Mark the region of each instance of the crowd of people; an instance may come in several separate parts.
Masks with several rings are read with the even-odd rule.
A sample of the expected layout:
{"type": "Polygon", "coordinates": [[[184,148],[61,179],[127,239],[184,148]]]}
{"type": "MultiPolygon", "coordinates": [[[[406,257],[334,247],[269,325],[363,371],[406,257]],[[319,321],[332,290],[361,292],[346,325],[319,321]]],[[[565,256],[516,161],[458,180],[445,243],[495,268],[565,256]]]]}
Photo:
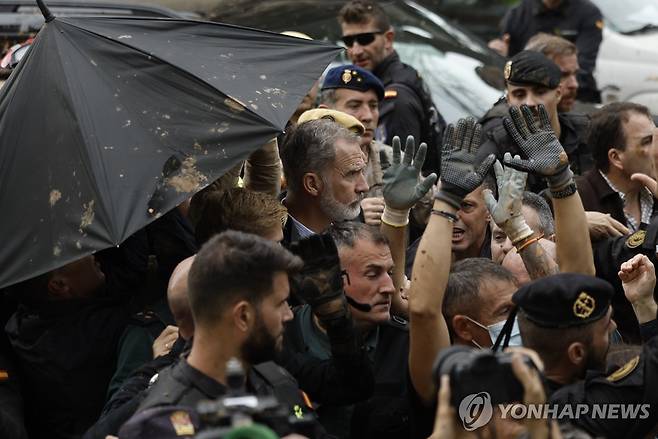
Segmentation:
{"type": "Polygon", "coordinates": [[[395,31],[383,10],[374,0],[349,0],[337,17],[351,64],[333,67],[309,92],[282,137],[272,140],[216,181],[120,244],[3,290],[0,300],[5,331],[0,339],[0,437],[13,438],[341,438],[654,438],[658,433],[658,396],[652,387],[658,377],[658,332],[655,265],[658,248],[658,132],[648,108],[627,101],[606,105],[590,116],[571,112],[584,83],[591,98],[599,15],[587,0],[525,0],[507,16],[504,35],[491,45],[511,56],[504,65],[505,94],[479,122],[469,118],[447,125],[418,72],[401,62],[394,48],[395,31]],[[576,34],[549,35],[561,16],[576,34]],[[573,8],[582,19],[577,24],[564,8],[573,8]]]}

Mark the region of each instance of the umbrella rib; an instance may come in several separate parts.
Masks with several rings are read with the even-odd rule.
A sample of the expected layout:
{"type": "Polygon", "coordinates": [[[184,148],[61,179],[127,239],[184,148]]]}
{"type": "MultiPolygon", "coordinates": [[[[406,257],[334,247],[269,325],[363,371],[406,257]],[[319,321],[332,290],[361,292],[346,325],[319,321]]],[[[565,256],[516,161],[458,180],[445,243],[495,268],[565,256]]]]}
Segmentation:
{"type": "MultiPolygon", "coordinates": [[[[109,206],[103,196],[99,186],[99,180],[95,178],[90,178],[89,181],[93,188],[94,199],[98,204],[97,211],[100,210],[106,213],[105,217],[109,217],[109,213],[114,212],[115,207],[114,198],[110,197],[109,206]]],[[[110,232],[108,245],[118,245],[118,232],[111,220],[104,228],[110,232]]],[[[86,125],[82,123],[81,119],[77,111],[71,111],[72,116],[74,116],[81,134],[82,138],[90,138],[85,131],[86,125]]],[[[103,182],[107,193],[111,186],[107,177],[108,172],[104,165],[104,161],[100,160],[103,171],[103,182]]],[[[66,82],[67,91],[68,95],[73,96],[71,92],[75,87],[70,83],[68,75],[64,75],[66,82]]],[[[79,153],[85,155],[92,168],[90,171],[94,176],[92,161],[90,160],[89,151],[85,148],[79,153]]],[[[63,59],[60,49],[59,44],[55,44],[59,53],[58,59],[63,59]]],[[[100,216],[96,215],[97,219],[100,216]]]]}
{"type": "MultiPolygon", "coordinates": [[[[59,19],[59,21],[76,28],[82,31],[134,50],[159,61],[162,63],[182,72],[193,80],[198,81],[204,84],[219,93],[232,99],[237,102],[235,98],[225,93],[213,85],[193,73],[158,56],[145,50],[126,43],[89,30],[85,28],[65,20],[59,19]]],[[[246,106],[242,105],[245,111],[253,115],[261,121],[267,124],[282,133],[282,128],[277,126],[269,120],[252,110],[246,106]]],[[[174,20],[177,21],[181,21],[186,22],[186,20],[174,20]]],[[[162,20],[169,21],[164,19],[162,20]]]]}

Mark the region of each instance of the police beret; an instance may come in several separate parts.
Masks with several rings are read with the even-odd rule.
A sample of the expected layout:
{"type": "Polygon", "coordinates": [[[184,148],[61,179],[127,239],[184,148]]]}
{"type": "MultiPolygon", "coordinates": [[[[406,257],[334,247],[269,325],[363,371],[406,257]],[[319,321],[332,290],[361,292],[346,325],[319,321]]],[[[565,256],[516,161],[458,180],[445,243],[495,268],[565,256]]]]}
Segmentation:
{"type": "Polygon", "coordinates": [[[122,439],[153,439],[167,437],[194,437],[199,430],[201,424],[197,413],[184,406],[164,406],[160,407],[150,408],[136,414],[125,423],[121,428],[118,435],[122,439]]]}
{"type": "Polygon", "coordinates": [[[539,326],[549,328],[563,328],[579,326],[591,323],[603,317],[608,310],[614,291],[611,285],[607,281],[591,276],[572,273],[561,273],[539,279],[522,287],[513,295],[512,300],[523,312],[527,319],[539,326]]]}
{"type": "Polygon", "coordinates": [[[326,75],[321,90],[344,88],[365,92],[372,89],[377,95],[380,102],[384,97],[384,87],[382,83],[374,74],[369,71],[354,65],[344,65],[330,69],[326,75]]]}
{"type": "Polygon", "coordinates": [[[554,89],[558,87],[561,79],[561,70],[555,63],[539,52],[525,50],[520,52],[515,55],[506,63],[504,71],[505,80],[509,83],[525,85],[539,85],[554,89]]]}
{"type": "Polygon", "coordinates": [[[300,124],[313,120],[324,119],[328,119],[333,121],[353,132],[358,135],[362,136],[365,131],[363,124],[353,116],[343,112],[336,110],[321,108],[307,110],[299,116],[297,123],[300,124]]]}

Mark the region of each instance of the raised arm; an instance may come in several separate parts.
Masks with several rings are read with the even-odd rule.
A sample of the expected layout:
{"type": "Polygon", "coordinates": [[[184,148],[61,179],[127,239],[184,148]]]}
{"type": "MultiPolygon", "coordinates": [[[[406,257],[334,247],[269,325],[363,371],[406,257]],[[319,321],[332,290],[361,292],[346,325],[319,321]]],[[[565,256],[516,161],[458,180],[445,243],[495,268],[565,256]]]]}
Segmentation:
{"type": "Polygon", "coordinates": [[[538,105],[539,121],[536,120],[530,108],[526,106],[510,108],[511,119],[505,117],[504,125],[510,135],[529,159],[506,157],[505,163],[515,169],[540,175],[546,178],[553,202],[555,218],[557,258],[559,262],[560,271],[595,275],[595,270],[587,220],[580,196],[577,192],[567,155],[551,127],[549,117],[543,105],[538,105]]]}
{"type": "Polygon", "coordinates": [[[281,177],[282,171],[278,148],[277,139],[274,138],[259,149],[253,152],[245,162],[244,179],[246,188],[255,192],[262,192],[267,193],[275,197],[279,194],[281,186],[281,177]]]}
{"type": "Polygon", "coordinates": [[[618,275],[622,282],[622,286],[626,297],[631,304],[638,320],[641,325],[656,319],[658,307],[654,298],[654,291],[656,283],[656,276],[654,266],[647,256],[642,254],[638,254],[621,265],[618,275]]]}
{"type": "Polygon", "coordinates": [[[392,312],[397,315],[408,316],[408,304],[401,296],[400,292],[403,286],[404,278],[406,239],[406,231],[409,220],[409,214],[411,207],[427,193],[438,178],[434,173],[419,182],[419,178],[426,154],[427,146],[424,142],[420,145],[413,161],[415,146],[413,137],[409,136],[406,141],[404,157],[401,159],[401,148],[400,139],[396,136],[392,140],[393,154],[393,163],[386,171],[383,178],[384,185],[383,190],[385,205],[383,214],[381,218],[381,231],[388,239],[394,265],[393,279],[396,291],[392,303],[392,312]]]}
{"type": "Polygon", "coordinates": [[[420,242],[413,268],[409,300],[410,334],[409,369],[411,381],[417,393],[427,404],[431,404],[436,395],[436,391],[432,378],[432,366],[438,352],[450,344],[446,321],[442,314],[442,304],[451,264],[452,231],[457,212],[464,197],[480,185],[495,159],[493,155],[486,158],[476,171],[474,164],[475,156],[480,145],[481,126],[475,124],[474,119],[462,120],[458,122],[456,131],[453,125],[448,126],[444,139],[441,172],[441,181],[430,219],[420,242]]]}
{"type": "MultiPolygon", "coordinates": [[[[522,199],[526,184],[527,174],[509,167],[504,167],[497,161],[494,165],[499,197],[497,201],[490,190],[485,188],[484,195],[485,202],[493,220],[507,235],[521,257],[531,279],[536,279],[558,273],[559,269],[556,263],[544,250],[539,241],[543,235],[537,235],[527,224],[522,212],[522,199]]],[[[512,159],[507,152],[505,158],[512,159]]]]}

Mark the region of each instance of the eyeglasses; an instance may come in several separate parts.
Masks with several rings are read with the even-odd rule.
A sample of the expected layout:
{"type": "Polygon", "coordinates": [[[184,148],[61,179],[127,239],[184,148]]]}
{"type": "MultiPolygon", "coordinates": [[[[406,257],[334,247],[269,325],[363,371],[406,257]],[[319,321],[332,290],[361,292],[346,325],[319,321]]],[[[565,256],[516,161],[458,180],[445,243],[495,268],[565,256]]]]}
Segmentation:
{"type": "Polygon", "coordinates": [[[372,43],[375,39],[376,35],[386,33],[383,31],[378,31],[374,32],[370,32],[351,35],[342,37],[342,40],[346,47],[351,48],[355,41],[362,46],[366,46],[372,43]]]}

